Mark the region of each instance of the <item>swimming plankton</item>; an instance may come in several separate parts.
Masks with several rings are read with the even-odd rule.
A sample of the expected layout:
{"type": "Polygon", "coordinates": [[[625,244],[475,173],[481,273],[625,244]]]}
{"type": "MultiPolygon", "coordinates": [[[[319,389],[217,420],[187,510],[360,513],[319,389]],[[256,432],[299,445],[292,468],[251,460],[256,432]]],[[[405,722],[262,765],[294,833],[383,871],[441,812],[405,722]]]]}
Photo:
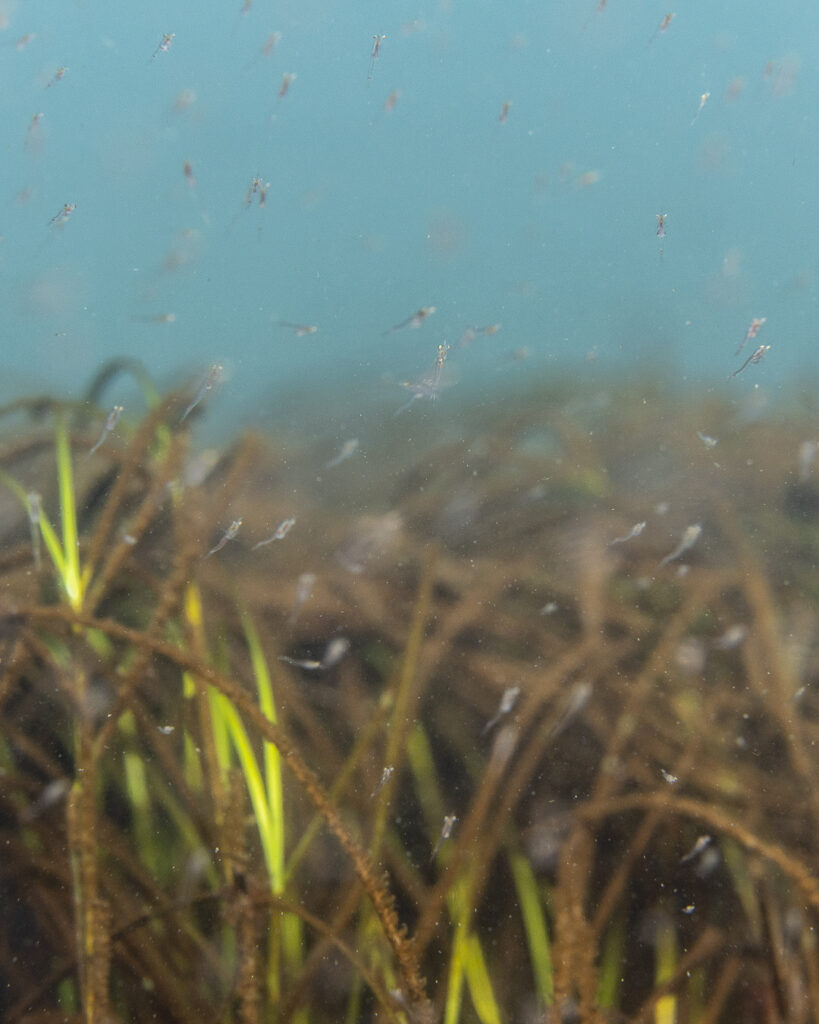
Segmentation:
{"type": "Polygon", "coordinates": [[[208,553],[205,557],[207,558],[220,551],[231,540],[235,538],[242,524],[242,518],[238,518],[231,523],[218,543],[214,547],[210,549],[208,553]]]}

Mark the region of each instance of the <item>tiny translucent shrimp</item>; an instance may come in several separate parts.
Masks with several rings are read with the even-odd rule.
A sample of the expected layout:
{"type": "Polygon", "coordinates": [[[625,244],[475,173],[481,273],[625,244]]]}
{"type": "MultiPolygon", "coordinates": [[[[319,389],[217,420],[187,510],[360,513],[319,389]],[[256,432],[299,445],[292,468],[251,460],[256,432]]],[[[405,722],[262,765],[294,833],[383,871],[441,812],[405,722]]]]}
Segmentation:
{"type": "Polygon", "coordinates": [[[335,637],[329,641],[321,661],[321,668],[325,671],[335,666],[345,657],[349,650],[351,645],[349,640],[345,637],[335,637]]]}
{"type": "Polygon", "coordinates": [[[264,188],[263,179],[257,176],[249,184],[244,203],[245,206],[251,206],[254,195],[259,195],[264,188]]]}
{"type": "Polygon", "coordinates": [[[373,791],[370,795],[370,799],[373,799],[380,790],[388,783],[394,772],[394,767],[390,765],[386,765],[383,770],[379,781],[373,791]]]}
{"type": "Polygon", "coordinates": [[[277,659],[286,664],[308,671],[318,671],[321,667],[321,662],[313,659],[297,659],[287,656],[282,655],[277,659]]]}
{"type": "Polygon", "coordinates": [[[235,538],[242,524],[242,518],[238,518],[231,523],[220,540],[208,553],[205,557],[207,558],[220,551],[231,540],[235,538]]]}
{"type": "Polygon", "coordinates": [[[297,521],[295,518],[288,518],[281,522],[273,534],[267,539],[260,541],[253,545],[253,550],[285,538],[297,521]]]}
{"type": "Polygon", "coordinates": [[[660,565],[661,567],[676,559],[691,548],[698,540],[702,532],[702,528],[701,524],[693,524],[686,528],[679,543],[675,549],[661,560],[660,565]]]}
{"type": "Polygon", "coordinates": [[[735,355],[739,355],[747,342],[755,338],[759,330],[766,322],[767,317],[755,318],[752,319],[745,336],[735,352],[735,355]]]}
{"type": "Polygon", "coordinates": [[[260,60],[268,58],[273,52],[275,48],[281,40],[281,32],[275,31],[269,35],[264,43],[254,58],[246,64],[244,70],[247,71],[252,67],[260,60]]]}
{"type": "Polygon", "coordinates": [[[658,35],[665,33],[675,16],[675,13],[667,13],[662,20],[649,40],[649,45],[655,40],[658,35]]]}
{"type": "Polygon", "coordinates": [[[482,735],[489,733],[499,721],[513,709],[517,701],[521,691],[519,686],[513,686],[504,690],[500,700],[498,708],[494,716],[487,722],[482,731],[482,735]]]}
{"type": "Polygon", "coordinates": [[[282,75],[282,80],[278,94],[278,98],[282,99],[286,96],[292,83],[296,80],[297,76],[296,72],[287,72],[282,75]]]}
{"type": "Polygon", "coordinates": [[[443,370],[450,347],[447,343],[438,346],[438,356],[431,372],[426,376],[417,381],[411,382],[402,382],[402,386],[412,391],[412,397],[395,413],[394,417],[399,415],[412,405],[415,401],[422,398],[437,399],[441,389],[441,378],[443,370]]]}
{"type": "Polygon", "coordinates": [[[68,67],[60,66],[46,85],[45,88],[48,89],[63,79],[70,69],[68,67]]]}
{"type": "Polygon", "coordinates": [[[699,836],[692,847],[689,852],[680,859],[679,863],[684,864],[693,860],[707,848],[712,843],[712,837],[708,834],[699,836]]]}
{"type": "Polygon", "coordinates": [[[382,336],[386,336],[390,334],[406,328],[417,329],[423,322],[423,321],[436,312],[436,306],[430,306],[421,308],[403,321],[382,332],[382,336]]]}
{"type": "Polygon", "coordinates": [[[63,226],[69,219],[76,209],[76,203],[66,203],[58,213],[49,221],[49,225],[54,225],[59,228],[63,226]]]}
{"type": "Polygon", "coordinates": [[[291,322],[284,320],[278,320],[276,325],[291,329],[295,332],[296,337],[301,337],[316,334],[319,329],[317,325],[301,324],[291,322]]]}
{"type": "Polygon", "coordinates": [[[86,458],[88,458],[96,452],[102,445],[109,435],[115,428],[124,409],[122,405],[115,405],[108,415],[102,432],[98,440],[88,452],[86,458]]]}
{"type": "Polygon", "coordinates": [[[431,860],[435,859],[443,843],[450,838],[454,826],[458,819],[455,815],[445,815],[439,838],[431,854],[431,860]]]}
{"type": "Polygon", "coordinates": [[[730,375],[729,379],[732,379],[745,370],[750,364],[754,364],[759,362],[772,347],[769,345],[760,345],[745,361],[739,368],[730,375]]]}
{"type": "Polygon", "coordinates": [[[348,652],[350,647],[350,641],[343,637],[337,637],[329,641],[321,660],[317,661],[312,659],[297,659],[287,656],[279,656],[280,661],[307,671],[326,671],[338,664],[348,652]]]}
{"type": "Polygon", "coordinates": [[[151,60],[155,59],[160,52],[164,53],[169,50],[175,37],[175,33],[164,33],[162,36],[160,41],[152,55],[151,60]]]}
{"type": "Polygon", "coordinates": [[[710,92],[706,92],[701,94],[699,106],[695,115],[691,122],[691,126],[694,125],[707,102],[710,97],[710,92]]]}
{"type": "Polygon", "coordinates": [[[646,521],[638,522],[630,529],[628,533],[621,537],[617,537],[610,541],[608,546],[612,546],[616,544],[624,543],[640,535],[646,527],[646,521]]]}
{"type": "Polygon", "coordinates": [[[215,385],[219,383],[223,376],[224,372],[224,367],[220,364],[214,364],[211,368],[193,400],[185,410],[179,422],[183,423],[188,416],[199,404],[207,393],[212,390],[215,385]]]}
{"type": "Polygon", "coordinates": [[[345,442],[337,455],[325,464],[325,469],[333,468],[349,458],[358,450],[359,441],[356,437],[345,442]]]}
{"type": "Polygon", "coordinates": [[[386,37],[386,35],[373,35],[374,44],[370,56],[370,61],[367,79],[369,81],[372,79],[375,63],[378,57],[382,43],[386,37]]]}
{"type": "Polygon", "coordinates": [[[167,325],[175,323],[177,318],[174,312],[160,314],[143,316],[144,315],[134,315],[130,318],[134,321],[149,324],[167,325]]]}

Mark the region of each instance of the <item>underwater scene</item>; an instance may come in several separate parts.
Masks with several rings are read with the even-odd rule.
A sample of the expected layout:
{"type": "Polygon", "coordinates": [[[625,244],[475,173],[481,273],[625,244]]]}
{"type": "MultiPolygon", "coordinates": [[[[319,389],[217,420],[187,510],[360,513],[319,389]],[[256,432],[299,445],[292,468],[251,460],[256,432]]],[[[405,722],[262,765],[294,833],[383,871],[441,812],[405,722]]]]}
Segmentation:
{"type": "Polygon", "coordinates": [[[0,275],[4,328],[0,406],[0,1020],[9,1024],[367,1024],[808,1024],[819,1019],[819,407],[816,355],[819,96],[819,5],[662,0],[391,0],[215,0],[209,3],[0,0],[0,275]]]}

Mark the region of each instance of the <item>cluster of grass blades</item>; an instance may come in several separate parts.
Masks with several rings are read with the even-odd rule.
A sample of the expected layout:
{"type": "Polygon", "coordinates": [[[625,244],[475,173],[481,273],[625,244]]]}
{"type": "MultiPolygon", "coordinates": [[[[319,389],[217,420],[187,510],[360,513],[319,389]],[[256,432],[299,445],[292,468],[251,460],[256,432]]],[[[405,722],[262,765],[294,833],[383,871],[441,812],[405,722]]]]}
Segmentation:
{"type": "MultiPolygon", "coordinates": [[[[361,967],[387,1011],[397,999],[423,1016],[426,998],[413,953],[395,914],[391,892],[297,750],[278,727],[268,661],[249,611],[237,612],[256,699],[232,677],[236,653],[208,629],[196,576],[205,552],[192,536],[182,468],[188,436],[168,429],[178,416],[179,398],[154,403],[124,446],[111,443],[103,454],[117,469],[91,484],[92,498],[78,501],[76,474],[86,442],[74,442],[69,425],[72,409],[50,403],[60,530],[51,525],[46,501],[4,469],[1,480],[18,500],[32,531],[31,560],[41,538],[47,554],[32,567],[20,549],[7,553],[5,569],[24,568],[30,592],[4,620],[14,639],[6,653],[1,693],[7,713],[3,737],[4,803],[18,818],[5,884],[32,916],[30,943],[50,950],[47,976],[20,966],[19,977],[39,980],[4,1008],[7,1019],[31,1019],[34,1006],[55,1001],[64,1013],[92,1022],[159,1016],[175,1019],[267,1019],[282,1002],[283,975],[297,975],[304,956],[303,919],[331,940],[355,965],[360,957],[286,891],[282,760],[288,764],[317,812],[344,849],[393,954],[395,994],[388,997],[379,981],[361,967]],[[263,855],[257,870],[247,867],[257,846],[263,855]],[[247,797],[257,838],[248,835],[247,797]],[[90,533],[83,538],[78,524],[84,514],[90,533]],[[67,897],[58,914],[59,892],[67,897]]],[[[22,988],[9,976],[6,991],[22,988]]]]}
{"type": "Polygon", "coordinates": [[[675,430],[647,403],[575,404],[568,414],[555,393],[545,414],[540,396],[491,424],[463,423],[471,444],[437,442],[401,467],[399,425],[393,420],[354,483],[358,507],[300,489],[297,527],[283,544],[253,547],[294,511],[289,467],[327,461],[304,444],[292,457],[248,434],[205,461],[191,449],[189,395],[159,396],[137,367],[147,409],[141,420],[126,417],[98,449],[101,399],[122,365],[102,370],[84,403],[30,402],[0,412],[32,415],[0,449],[4,541],[0,559],[0,843],[2,1018],[9,1021],[354,1022],[715,1024],[819,1019],[816,748],[819,744],[815,584],[806,568],[817,541],[813,489],[772,453],[798,446],[800,425],[733,424],[730,408],[707,410],[721,437],[721,464],[698,462],[697,409],[679,413],[675,430]],[[645,542],[611,545],[648,506],[680,495],[681,474],[699,467],[668,523],[645,542]],[[661,563],[688,522],[703,523],[703,541],[684,574],[661,563]],[[314,671],[329,640],[343,635],[350,648],[340,663],[314,671]],[[635,488],[629,472],[654,465],[651,485],[635,488]],[[242,518],[242,532],[222,547],[226,524],[242,518]],[[498,716],[502,696],[514,685],[518,701],[498,716]],[[758,477],[749,485],[745,452],[753,449],[758,477]],[[655,468],[658,443],[669,465],[655,468]],[[314,590],[299,596],[308,570],[314,590]]]}

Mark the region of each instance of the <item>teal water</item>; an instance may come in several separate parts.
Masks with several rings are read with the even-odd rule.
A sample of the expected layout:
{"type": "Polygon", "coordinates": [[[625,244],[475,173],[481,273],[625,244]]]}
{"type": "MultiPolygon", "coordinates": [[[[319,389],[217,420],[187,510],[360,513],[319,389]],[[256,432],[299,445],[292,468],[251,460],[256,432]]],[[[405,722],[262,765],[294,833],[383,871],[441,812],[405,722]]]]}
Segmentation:
{"type": "MultiPolygon", "coordinates": [[[[771,345],[764,358],[729,383],[739,397],[760,389],[775,400],[814,371],[816,291],[815,244],[819,9],[803,3],[690,2],[669,8],[646,0],[395,3],[265,2],[102,4],[5,1],[0,8],[0,128],[4,158],[0,202],[0,278],[4,315],[3,398],[46,388],[77,395],[99,363],[117,354],[139,358],[163,386],[201,378],[215,362],[226,366],[225,382],[209,400],[212,423],[264,420],[278,405],[320,413],[331,395],[349,410],[375,401],[396,410],[412,395],[400,382],[431,379],[440,345],[450,345],[440,402],[490,398],[558,368],[584,381],[645,372],[720,390],[757,344],[771,345]],[[430,305],[437,309],[417,327],[383,333],[430,305]],[[754,316],[767,321],[738,357],[734,354],[754,316]],[[502,326],[460,346],[468,327],[502,326]],[[279,320],[319,328],[300,336],[279,320]],[[665,238],[657,237],[657,215],[665,215],[665,238]],[[279,97],[285,74],[297,75],[279,97]]],[[[427,415],[425,395],[403,415],[427,415]]]]}

